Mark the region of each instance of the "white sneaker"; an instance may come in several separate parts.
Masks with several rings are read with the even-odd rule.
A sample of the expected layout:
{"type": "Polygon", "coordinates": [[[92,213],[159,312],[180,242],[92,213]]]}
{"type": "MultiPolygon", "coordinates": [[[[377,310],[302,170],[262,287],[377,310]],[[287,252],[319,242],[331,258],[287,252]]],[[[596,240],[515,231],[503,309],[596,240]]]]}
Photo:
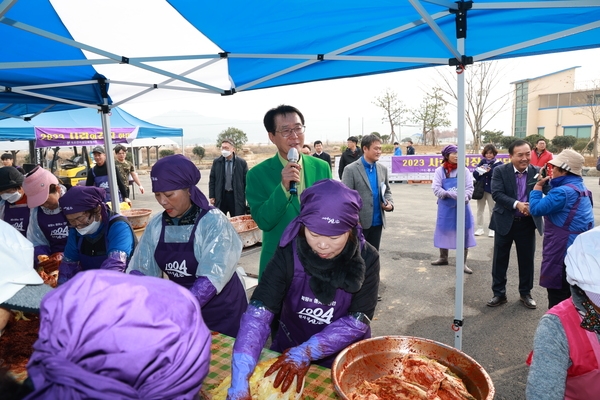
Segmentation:
{"type": "Polygon", "coordinates": [[[476,236],[480,236],[484,234],[484,229],[477,229],[474,234],[476,236]]]}
{"type": "Polygon", "coordinates": [[[494,237],[495,233],[494,230],[489,230],[488,236],[490,237],[494,237]]]}

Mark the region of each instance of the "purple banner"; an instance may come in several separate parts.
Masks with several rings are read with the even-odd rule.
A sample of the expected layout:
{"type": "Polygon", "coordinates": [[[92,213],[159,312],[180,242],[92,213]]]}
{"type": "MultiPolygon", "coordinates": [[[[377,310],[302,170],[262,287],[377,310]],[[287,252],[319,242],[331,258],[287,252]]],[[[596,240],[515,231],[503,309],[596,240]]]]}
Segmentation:
{"type": "MultiPolygon", "coordinates": [[[[89,146],[104,145],[104,136],[101,128],[45,128],[35,127],[36,141],[35,148],[45,147],[64,146],[89,146]]],[[[138,131],[138,127],[130,127],[128,128],[113,128],[111,131],[112,143],[129,143],[135,139],[138,131]]]]}
{"type": "MultiPolygon", "coordinates": [[[[438,167],[442,165],[443,159],[442,155],[413,155],[409,156],[392,156],[392,174],[415,173],[433,173],[438,167]]],[[[466,154],[466,165],[471,172],[472,172],[481,160],[481,155],[471,154],[466,154]]],[[[509,154],[498,154],[495,158],[505,163],[509,162],[509,154]]]]}

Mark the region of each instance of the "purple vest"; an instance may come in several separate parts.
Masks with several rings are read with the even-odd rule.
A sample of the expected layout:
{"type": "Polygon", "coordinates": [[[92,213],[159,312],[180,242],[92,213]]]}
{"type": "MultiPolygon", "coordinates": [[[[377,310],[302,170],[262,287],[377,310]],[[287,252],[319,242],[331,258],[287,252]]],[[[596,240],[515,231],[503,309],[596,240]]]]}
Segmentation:
{"type": "MultiPolygon", "coordinates": [[[[104,201],[106,202],[110,202],[111,200],[111,196],[109,184],[107,175],[101,176],[96,176],[94,169],[93,167],[92,169],[92,173],[94,176],[94,185],[97,187],[105,189],[105,197],[104,201]]],[[[119,202],[123,202],[121,195],[121,193],[117,190],[119,194],[119,202]]]]}
{"type": "MultiPolygon", "coordinates": [[[[436,226],[434,236],[434,247],[446,249],[456,249],[457,217],[457,207],[458,201],[450,198],[438,199],[438,206],[436,226]]],[[[475,247],[476,243],[473,231],[474,227],[470,204],[465,204],[465,248],[475,247]]],[[[442,187],[447,190],[457,187],[457,177],[447,178],[442,180],[442,187]]]]}
{"type": "Polygon", "coordinates": [[[4,221],[6,222],[18,230],[22,235],[26,237],[26,234],[29,223],[30,215],[30,210],[28,207],[26,202],[21,204],[12,204],[5,201],[4,217],[4,221]]]}
{"type": "Polygon", "coordinates": [[[97,237],[94,238],[92,242],[91,238],[82,235],[78,235],[78,247],[80,259],[79,262],[83,270],[100,269],[101,265],[108,257],[107,248],[108,250],[108,231],[110,228],[110,221],[119,218],[125,221],[125,217],[119,214],[114,214],[109,218],[109,222],[107,227],[102,226],[98,229],[106,229],[103,233],[97,237]]]}
{"type": "MultiPolygon", "coordinates": [[[[279,328],[270,349],[281,353],[290,347],[294,347],[305,342],[312,336],[320,332],[333,322],[347,315],[353,295],[341,289],[337,289],[334,299],[331,303],[326,305],[319,302],[309,286],[311,276],[306,273],[297,255],[295,239],[292,243],[294,258],[294,273],[292,282],[283,303],[279,324],[279,328]]],[[[316,363],[329,368],[338,353],[317,361],[316,363]]],[[[371,337],[370,327],[365,334],[360,340],[371,337]]]]}
{"type": "MultiPolygon", "coordinates": [[[[558,289],[562,288],[564,270],[563,265],[569,237],[572,234],[580,234],[584,232],[570,231],[569,228],[579,208],[581,197],[590,197],[591,193],[588,191],[584,192],[580,191],[577,187],[571,184],[566,184],[576,191],[579,196],[570,211],[562,227],[553,224],[547,216],[544,217],[545,223],[543,245],[543,256],[540,273],[540,286],[551,289],[558,289]]],[[[590,223],[588,230],[592,228],[594,224],[590,223]]]]}
{"type": "Polygon", "coordinates": [[[69,229],[67,219],[62,212],[57,214],[49,215],[45,214],[42,209],[38,206],[37,218],[37,222],[43,234],[49,243],[50,249],[50,254],[58,252],[63,252],[67,241],[69,229]]]}
{"type": "MultiPolygon", "coordinates": [[[[202,317],[208,328],[214,331],[233,337],[237,336],[242,315],[247,310],[247,299],[243,285],[237,274],[235,273],[219,294],[215,295],[202,309],[202,317]]],[[[194,246],[195,232],[200,220],[208,211],[203,209],[200,214],[192,231],[188,243],[166,243],[164,237],[166,224],[163,216],[161,234],[154,253],[155,260],[162,271],[168,275],[169,279],[189,289],[192,287],[197,278],[196,274],[198,263],[194,253],[194,246]]]]}

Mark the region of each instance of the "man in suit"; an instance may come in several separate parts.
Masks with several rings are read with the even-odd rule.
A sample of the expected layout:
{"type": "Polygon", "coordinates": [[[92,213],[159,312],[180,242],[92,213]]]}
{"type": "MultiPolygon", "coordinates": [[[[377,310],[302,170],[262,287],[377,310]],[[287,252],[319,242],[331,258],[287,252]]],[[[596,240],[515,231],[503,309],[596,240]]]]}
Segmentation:
{"type": "Polygon", "coordinates": [[[313,156],[321,159],[328,163],[330,166],[331,164],[331,158],[329,154],[323,151],[323,146],[322,141],[318,140],[314,142],[314,146],[315,152],[313,156]]]}
{"type": "Polygon", "coordinates": [[[345,151],[341,155],[339,164],[338,168],[338,172],[340,180],[342,179],[343,172],[346,166],[358,160],[362,155],[361,149],[357,147],[358,142],[358,138],[354,136],[350,136],[347,140],[347,147],[345,151]]]}
{"type": "Polygon", "coordinates": [[[315,157],[303,155],[301,149],[304,143],[305,122],[304,117],[297,108],[287,105],[281,105],[270,110],[265,114],[263,122],[271,141],[277,148],[277,154],[248,170],[246,194],[252,217],[262,231],[263,235],[259,271],[259,281],[267,264],[273,256],[280,240],[282,233],[292,219],[299,215],[300,209],[300,196],[303,190],[311,186],[317,181],[331,178],[331,167],[324,161],[315,157]],[[293,147],[297,149],[300,157],[297,163],[287,161],[288,151],[293,147]],[[295,182],[297,194],[290,193],[290,182],[295,182]]]}
{"type": "Polygon", "coordinates": [[[388,179],[388,172],[386,167],[378,163],[382,150],[380,137],[370,134],[362,138],[361,145],[363,155],[358,161],[347,165],[343,172],[342,182],[351,189],[357,190],[363,201],[363,206],[359,214],[360,221],[365,239],[379,251],[382,231],[385,225],[385,211],[393,211],[394,206],[388,179]],[[383,196],[386,202],[382,201],[383,196]]]}
{"type": "Polygon", "coordinates": [[[534,274],[534,259],[536,243],[535,230],[541,235],[543,231],[543,221],[541,217],[533,217],[530,213],[528,199],[538,172],[538,168],[530,165],[531,155],[531,148],[529,143],[523,140],[517,140],[509,146],[510,163],[499,166],[494,169],[491,184],[492,197],[495,202],[489,228],[495,231],[492,273],[493,282],[492,286],[493,296],[486,306],[495,307],[507,302],[506,292],[507,272],[512,243],[515,242],[518,261],[520,301],[528,308],[534,309],[538,306],[531,296],[534,274]]]}
{"type": "Polygon", "coordinates": [[[246,161],[235,154],[235,145],[232,139],[224,139],[221,144],[221,156],[215,159],[211,168],[209,180],[209,199],[210,203],[221,210],[226,216],[228,212],[230,217],[242,215],[246,214],[246,199],[245,195],[246,185],[246,176],[248,169],[246,161]]]}

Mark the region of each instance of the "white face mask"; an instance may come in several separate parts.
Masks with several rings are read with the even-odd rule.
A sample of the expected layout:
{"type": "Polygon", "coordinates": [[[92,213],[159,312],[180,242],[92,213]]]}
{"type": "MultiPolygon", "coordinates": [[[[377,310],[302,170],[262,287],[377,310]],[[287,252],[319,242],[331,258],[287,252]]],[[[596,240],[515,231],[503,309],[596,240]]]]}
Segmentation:
{"type": "Polygon", "coordinates": [[[83,228],[76,228],[77,232],[82,235],[86,235],[93,234],[97,231],[101,223],[100,221],[93,221],[91,224],[83,228]]]}
{"type": "Polygon", "coordinates": [[[14,203],[20,200],[22,196],[20,192],[18,190],[17,192],[11,193],[3,193],[0,197],[4,200],[10,203],[14,203]]]}
{"type": "Polygon", "coordinates": [[[231,155],[231,151],[226,150],[222,150],[221,152],[222,156],[226,158],[230,156],[231,155]]]}

